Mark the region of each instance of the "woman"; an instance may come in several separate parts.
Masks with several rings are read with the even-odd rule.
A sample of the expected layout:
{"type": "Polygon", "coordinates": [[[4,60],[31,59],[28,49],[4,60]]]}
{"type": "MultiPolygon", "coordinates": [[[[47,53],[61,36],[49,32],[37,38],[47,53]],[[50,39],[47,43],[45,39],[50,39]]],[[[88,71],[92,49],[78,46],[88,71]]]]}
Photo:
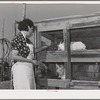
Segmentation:
{"type": "MultiPolygon", "coordinates": [[[[34,23],[29,19],[24,19],[23,21],[19,22],[18,29],[20,30],[19,34],[15,36],[15,38],[11,41],[12,49],[12,58],[15,63],[14,64],[12,67],[13,81],[14,89],[36,89],[36,87],[34,75],[33,66],[38,64],[39,63],[35,60],[34,59],[34,53],[32,52],[35,52],[33,48],[34,48],[31,41],[30,42],[29,37],[31,37],[33,33],[34,27],[34,23]]],[[[48,47],[45,47],[47,46],[43,47],[43,49],[48,47]]]]}

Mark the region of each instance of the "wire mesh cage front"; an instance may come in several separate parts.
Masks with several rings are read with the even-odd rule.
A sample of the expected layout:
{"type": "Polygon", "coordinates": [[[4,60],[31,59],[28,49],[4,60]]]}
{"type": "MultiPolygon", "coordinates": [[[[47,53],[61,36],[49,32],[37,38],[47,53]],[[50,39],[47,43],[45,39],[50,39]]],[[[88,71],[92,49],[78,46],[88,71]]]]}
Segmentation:
{"type": "Polygon", "coordinates": [[[90,63],[86,64],[81,64],[83,63],[79,64],[72,64],[72,79],[75,80],[87,80],[94,81],[98,81],[100,77],[100,64],[99,63],[89,64],[90,63]]]}

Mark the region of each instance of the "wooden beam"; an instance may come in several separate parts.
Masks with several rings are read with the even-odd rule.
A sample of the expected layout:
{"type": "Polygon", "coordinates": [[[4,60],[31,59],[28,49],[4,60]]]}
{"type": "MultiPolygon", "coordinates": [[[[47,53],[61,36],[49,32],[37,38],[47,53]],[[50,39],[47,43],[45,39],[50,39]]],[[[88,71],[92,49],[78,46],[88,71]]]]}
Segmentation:
{"type": "Polygon", "coordinates": [[[73,56],[74,55],[78,56],[79,55],[93,55],[97,56],[100,55],[100,49],[90,49],[88,50],[81,50],[75,51],[71,51],[71,55],[73,56]]]}
{"type": "Polygon", "coordinates": [[[37,32],[37,42],[36,40],[37,44],[37,48],[41,47],[41,33],[39,32],[37,32]]]}
{"type": "Polygon", "coordinates": [[[63,18],[59,20],[56,20],[56,19],[52,21],[50,19],[47,21],[41,21],[38,23],[36,23],[36,27],[37,26],[39,31],[45,31],[56,30],[60,30],[66,28],[66,24],[68,24],[68,21],[72,27],[69,28],[72,28],[73,26],[73,29],[76,29],[80,27],[81,28],[87,28],[84,26],[91,27],[98,26],[100,23],[100,19],[99,21],[100,16],[93,16],[95,17],[91,16],[89,17],[78,18],[76,19],[77,18],[70,19],[72,18],[67,19],[63,18]]]}
{"type": "Polygon", "coordinates": [[[85,15],[76,15],[68,16],[57,18],[48,19],[37,21],[36,20],[35,24],[42,23],[47,22],[45,23],[51,22],[65,20],[71,20],[76,19],[74,20],[80,19],[92,17],[97,17],[97,19],[100,15],[100,12],[95,12],[97,13],[93,13],[85,15]]]}
{"type": "MultiPolygon", "coordinates": [[[[64,64],[65,68],[66,79],[72,80],[71,79],[71,60],[70,47],[70,34],[68,29],[63,29],[63,33],[64,43],[66,53],[66,57],[68,61],[67,60],[64,64]]],[[[69,27],[69,26],[68,25],[68,27],[69,27]]]]}
{"type": "Polygon", "coordinates": [[[97,62],[100,63],[100,57],[73,57],[72,59],[71,57],[71,62],[76,63],[74,62],[83,63],[81,62],[88,63],[93,63],[97,62]]]}
{"type": "MultiPolygon", "coordinates": [[[[92,62],[90,63],[95,62],[100,62],[100,49],[96,49],[98,50],[92,50],[78,51],[72,51],[71,54],[71,62],[92,62]]],[[[56,51],[49,51],[43,55],[41,56],[43,56],[42,59],[39,59],[43,62],[47,62],[45,63],[49,62],[47,63],[54,62],[52,63],[61,62],[68,62],[68,58],[65,56],[67,56],[66,52],[56,51]]]]}
{"type": "Polygon", "coordinates": [[[38,35],[37,26],[34,31],[33,41],[34,39],[33,43],[34,41],[34,47],[37,48],[37,33],[38,35]]]}
{"type": "Polygon", "coordinates": [[[81,29],[94,28],[100,27],[100,24],[95,25],[97,24],[93,25],[87,25],[75,27],[70,27],[70,30],[74,30],[81,29]]]}
{"type": "Polygon", "coordinates": [[[72,80],[71,82],[68,80],[54,79],[53,79],[40,78],[39,77],[38,82],[39,87],[47,87],[45,88],[52,87],[57,87],[65,89],[69,88],[69,84],[70,86],[70,88],[73,89],[75,85],[76,86],[98,86],[98,82],[100,81],[88,81],[76,80],[72,80]]]}
{"type": "Polygon", "coordinates": [[[56,87],[65,88],[69,88],[70,82],[70,81],[66,79],[67,80],[55,79],[46,79],[42,78],[44,79],[40,78],[38,79],[39,83],[40,86],[44,86],[49,87],[47,86],[56,87]]]}
{"type": "MultiPolygon", "coordinates": [[[[50,53],[52,52],[49,53],[49,51],[46,56],[45,62],[67,62],[67,60],[66,53],[64,52],[57,52],[59,53],[54,52],[50,53]]],[[[45,58],[44,56],[43,58],[45,58]]],[[[43,60],[43,59],[42,58],[42,60],[43,60]]]]}
{"type": "MultiPolygon", "coordinates": [[[[74,63],[78,63],[76,62],[83,63],[93,63],[97,62],[100,63],[100,57],[71,57],[71,62],[74,63]]],[[[65,58],[57,59],[57,56],[56,58],[50,59],[43,59],[40,61],[47,63],[54,63],[61,62],[59,63],[63,62],[61,63],[67,63],[69,61],[65,58]]],[[[59,57],[60,57],[60,56],[59,55],[59,57]]]]}
{"type": "Polygon", "coordinates": [[[63,30],[61,29],[66,28],[66,23],[64,22],[60,22],[60,24],[56,24],[52,25],[53,24],[49,25],[51,24],[44,26],[46,25],[43,25],[40,23],[41,24],[40,27],[38,26],[37,25],[39,33],[40,32],[49,31],[53,30],[51,31],[59,30],[63,30]]]}
{"type": "Polygon", "coordinates": [[[98,81],[90,81],[78,80],[73,80],[70,82],[74,84],[72,85],[78,85],[81,86],[79,85],[86,86],[98,86],[98,81]]]}

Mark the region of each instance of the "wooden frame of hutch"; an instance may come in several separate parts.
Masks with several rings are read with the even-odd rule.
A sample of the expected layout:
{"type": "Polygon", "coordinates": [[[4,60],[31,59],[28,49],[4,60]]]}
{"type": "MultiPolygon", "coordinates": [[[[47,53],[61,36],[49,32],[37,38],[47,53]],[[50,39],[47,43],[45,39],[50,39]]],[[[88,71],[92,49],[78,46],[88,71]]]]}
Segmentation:
{"type": "Polygon", "coordinates": [[[71,36],[72,37],[77,37],[77,36],[82,38],[83,37],[96,37],[94,36],[100,37],[99,28],[100,30],[100,14],[98,13],[99,14],[94,14],[82,16],[71,16],[62,18],[48,19],[46,20],[34,22],[37,27],[37,32],[36,32],[34,40],[35,40],[35,47],[41,47],[41,33],[43,32],[47,33],[45,35],[47,39],[48,38],[52,40],[52,37],[49,35],[48,34],[49,32],[53,32],[55,35],[56,31],[61,33],[62,35],[63,33],[63,38],[65,45],[65,51],[61,52],[62,51],[56,51],[52,53],[53,52],[48,51],[45,56],[44,59],[42,59],[40,60],[46,63],[50,63],[63,62],[65,67],[66,78],[64,80],[56,79],[40,79],[41,82],[40,83],[41,85],[52,86],[64,88],[70,88],[71,84],[72,86],[73,84],[71,77],[71,63],[75,62],[90,63],[96,62],[99,63],[100,61],[100,49],[90,49],[83,51],[75,51],[71,52],[70,49],[71,36]],[[82,33],[81,35],[77,34],[74,36],[74,31],[76,30],[81,31],[86,30],[86,35],[84,32],[84,34],[82,33]],[[93,31],[93,32],[91,31],[92,29],[93,31]],[[84,56],[86,57],[83,57],[84,56]]]}

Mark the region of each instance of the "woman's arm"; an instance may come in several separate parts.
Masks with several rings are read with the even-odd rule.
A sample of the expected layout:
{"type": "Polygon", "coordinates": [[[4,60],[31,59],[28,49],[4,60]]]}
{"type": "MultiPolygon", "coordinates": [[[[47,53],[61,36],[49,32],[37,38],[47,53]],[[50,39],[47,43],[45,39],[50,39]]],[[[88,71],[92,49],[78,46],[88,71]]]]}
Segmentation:
{"type": "Polygon", "coordinates": [[[26,62],[31,63],[37,65],[37,61],[35,60],[28,59],[18,55],[18,51],[16,50],[12,50],[11,54],[12,58],[12,60],[13,60],[21,62],[26,62]]]}
{"type": "Polygon", "coordinates": [[[49,46],[44,46],[40,48],[36,48],[35,51],[35,53],[37,53],[46,49],[48,49],[49,46]]]}

